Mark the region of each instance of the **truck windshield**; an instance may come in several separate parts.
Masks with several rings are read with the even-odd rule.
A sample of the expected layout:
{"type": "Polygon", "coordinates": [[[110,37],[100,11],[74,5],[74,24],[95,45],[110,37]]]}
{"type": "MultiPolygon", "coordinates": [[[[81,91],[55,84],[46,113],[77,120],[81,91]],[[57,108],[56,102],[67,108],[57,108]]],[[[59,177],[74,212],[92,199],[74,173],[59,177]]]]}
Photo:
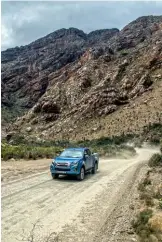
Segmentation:
{"type": "Polygon", "coordinates": [[[63,157],[80,158],[83,156],[83,152],[78,150],[64,150],[61,154],[60,156],[63,157]]]}

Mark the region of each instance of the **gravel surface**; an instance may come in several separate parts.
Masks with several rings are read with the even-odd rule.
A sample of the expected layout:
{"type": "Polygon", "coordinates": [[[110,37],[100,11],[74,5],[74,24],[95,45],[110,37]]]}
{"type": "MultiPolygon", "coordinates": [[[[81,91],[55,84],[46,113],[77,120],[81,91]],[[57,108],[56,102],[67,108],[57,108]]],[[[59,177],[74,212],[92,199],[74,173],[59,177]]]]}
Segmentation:
{"type": "MultiPolygon", "coordinates": [[[[58,180],[52,180],[49,172],[47,169],[49,165],[49,161],[39,161],[45,171],[26,176],[22,171],[22,176],[17,179],[12,181],[12,176],[2,184],[2,242],[28,241],[32,242],[63,241],[61,242],[71,241],[86,242],[137,241],[130,226],[130,222],[133,212],[131,205],[132,201],[137,198],[136,189],[137,184],[140,179],[147,160],[157,150],[145,148],[142,149],[137,149],[137,156],[131,159],[101,159],[98,172],[94,175],[88,174],[83,182],[79,182],[73,178],[60,177],[58,180]],[[46,238],[51,234],[51,240],[46,238]]],[[[35,164],[35,161],[30,161],[29,169],[32,169],[32,162],[35,164]]]]}

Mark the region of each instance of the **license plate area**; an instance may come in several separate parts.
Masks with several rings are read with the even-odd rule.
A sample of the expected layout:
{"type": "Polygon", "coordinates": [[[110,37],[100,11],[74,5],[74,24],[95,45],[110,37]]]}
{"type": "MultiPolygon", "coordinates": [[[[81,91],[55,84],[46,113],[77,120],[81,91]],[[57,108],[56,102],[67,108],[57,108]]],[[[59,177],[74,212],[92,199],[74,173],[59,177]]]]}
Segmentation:
{"type": "Polygon", "coordinates": [[[56,171],[56,173],[62,174],[66,174],[68,172],[64,171],[56,171]]]}

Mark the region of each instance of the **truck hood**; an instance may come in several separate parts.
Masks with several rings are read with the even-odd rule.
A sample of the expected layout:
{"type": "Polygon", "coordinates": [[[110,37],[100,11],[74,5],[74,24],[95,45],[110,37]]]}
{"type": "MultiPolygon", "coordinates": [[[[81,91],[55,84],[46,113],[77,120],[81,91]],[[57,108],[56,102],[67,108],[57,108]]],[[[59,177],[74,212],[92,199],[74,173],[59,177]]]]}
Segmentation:
{"type": "Polygon", "coordinates": [[[73,158],[69,157],[71,158],[67,157],[56,157],[55,160],[55,162],[59,162],[59,163],[63,162],[61,163],[68,162],[70,163],[75,161],[76,162],[82,160],[82,158],[73,158]]]}

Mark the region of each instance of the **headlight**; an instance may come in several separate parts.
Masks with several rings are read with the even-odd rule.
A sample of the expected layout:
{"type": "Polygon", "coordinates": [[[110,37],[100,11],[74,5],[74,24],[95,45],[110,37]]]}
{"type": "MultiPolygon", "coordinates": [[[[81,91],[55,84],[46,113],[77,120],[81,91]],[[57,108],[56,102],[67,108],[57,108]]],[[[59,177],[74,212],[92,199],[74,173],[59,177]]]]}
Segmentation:
{"type": "Polygon", "coordinates": [[[52,164],[55,165],[56,165],[55,159],[53,159],[52,164]]]}
{"type": "Polygon", "coordinates": [[[70,164],[73,166],[77,166],[78,165],[78,161],[75,161],[70,164]]]}

